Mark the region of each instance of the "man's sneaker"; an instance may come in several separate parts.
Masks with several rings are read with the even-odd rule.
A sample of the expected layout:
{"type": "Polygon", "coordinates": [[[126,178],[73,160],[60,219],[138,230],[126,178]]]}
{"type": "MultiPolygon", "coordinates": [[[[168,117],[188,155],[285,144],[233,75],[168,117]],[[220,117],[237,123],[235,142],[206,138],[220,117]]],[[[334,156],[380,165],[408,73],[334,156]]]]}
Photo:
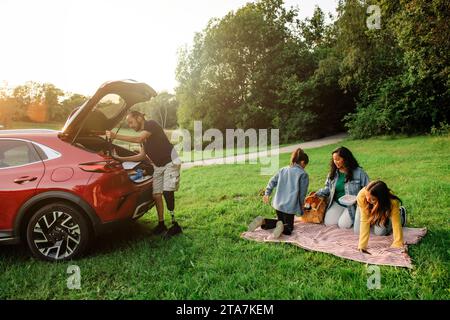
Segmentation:
{"type": "Polygon", "coordinates": [[[403,228],[405,226],[406,226],[407,221],[406,208],[404,206],[400,206],[400,215],[403,228]]]}
{"type": "Polygon", "coordinates": [[[168,229],[167,228],[163,223],[159,223],[158,226],[155,227],[152,231],[152,235],[157,235],[167,232],[168,229]]]}
{"type": "Polygon", "coordinates": [[[264,218],[262,216],[258,216],[249,224],[248,229],[249,232],[253,232],[254,231],[264,223],[264,218]]]}
{"type": "Polygon", "coordinates": [[[276,226],[273,232],[273,238],[276,239],[280,237],[284,229],[284,225],[282,221],[277,221],[276,226]]]}

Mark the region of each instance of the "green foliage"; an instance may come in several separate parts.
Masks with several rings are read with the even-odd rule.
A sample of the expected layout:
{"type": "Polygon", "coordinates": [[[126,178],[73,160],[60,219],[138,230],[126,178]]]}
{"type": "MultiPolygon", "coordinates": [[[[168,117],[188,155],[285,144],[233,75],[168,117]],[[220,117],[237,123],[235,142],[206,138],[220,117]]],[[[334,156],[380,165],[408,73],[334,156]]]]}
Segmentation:
{"type": "Polygon", "coordinates": [[[449,124],[445,122],[440,122],[438,127],[432,126],[430,134],[433,136],[446,136],[450,135],[450,124],[449,124]]]}
{"type": "Polygon", "coordinates": [[[79,94],[74,93],[76,94],[70,94],[69,97],[68,97],[62,101],[61,105],[65,112],[69,111],[69,112],[76,108],[81,106],[81,105],[89,98],[83,95],[79,94]]]}
{"type": "Polygon", "coordinates": [[[65,121],[73,108],[80,106],[87,98],[78,94],[66,93],[52,84],[48,83],[41,83],[30,81],[9,90],[4,90],[0,96],[0,122],[3,122],[10,126],[11,121],[27,121],[43,123],[46,122],[56,122],[61,123],[65,121]]]}
{"type": "Polygon", "coordinates": [[[173,129],[177,127],[177,115],[178,103],[175,96],[166,92],[162,92],[148,102],[140,103],[134,106],[133,109],[144,113],[147,117],[156,121],[164,128],[166,129],[168,128],[173,129]]]}
{"type": "Polygon", "coordinates": [[[253,127],[259,128],[268,127],[270,120],[278,107],[276,101],[276,91],[280,82],[280,76],[287,73],[283,58],[291,55],[284,44],[288,39],[285,24],[292,20],[292,14],[283,8],[280,1],[266,1],[248,5],[235,12],[231,12],[220,20],[211,20],[206,29],[194,39],[194,47],[190,50],[184,50],[180,55],[177,76],[180,86],[176,89],[180,104],[179,120],[182,127],[191,128],[193,120],[202,120],[205,126],[222,129],[238,127],[244,128],[253,127]]]}
{"type": "MultiPolygon", "coordinates": [[[[327,24],[324,12],[317,6],[312,17],[298,20],[298,9],[285,7],[282,0],[257,0],[229,13],[222,18],[211,19],[205,29],[195,35],[192,47],[180,49],[176,74],[179,85],[176,89],[176,98],[164,92],[148,103],[135,107],[167,128],[181,127],[192,131],[194,120],[202,120],[204,129],[215,128],[223,131],[228,128],[280,129],[281,143],[303,140],[327,135],[347,129],[353,138],[393,134],[424,134],[443,123],[450,123],[450,36],[450,2],[446,0],[339,0],[336,15],[327,24]],[[378,5],[381,10],[381,29],[369,29],[366,24],[369,15],[367,9],[369,4],[378,5]]],[[[28,82],[9,93],[0,92],[0,121],[8,125],[12,121],[64,121],[71,110],[81,102],[82,96],[70,96],[51,84],[28,82]]]]}
{"type": "Polygon", "coordinates": [[[345,56],[342,71],[341,86],[358,91],[356,102],[357,106],[356,113],[346,116],[344,120],[351,135],[356,138],[361,138],[377,135],[404,133],[409,134],[426,133],[440,122],[447,121],[450,113],[449,68],[449,59],[450,41],[444,30],[449,30],[449,15],[450,9],[448,1],[443,0],[423,1],[372,1],[382,8],[382,29],[365,31],[360,27],[355,27],[346,17],[357,11],[361,13],[366,6],[357,1],[349,0],[341,3],[342,16],[337,22],[343,32],[338,38],[345,56]]]}
{"type": "Polygon", "coordinates": [[[19,107],[16,117],[20,120],[28,120],[40,122],[49,121],[61,121],[65,119],[70,111],[64,109],[59,102],[61,97],[65,94],[62,90],[49,83],[43,83],[43,84],[36,82],[30,81],[22,85],[18,86],[14,88],[13,95],[19,107]]]}
{"type": "Polygon", "coordinates": [[[194,120],[202,120],[205,127],[226,128],[279,128],[283,142],[327,135],[347,128],[353,137],[404,133],[409,134],[425,133],[442,121],[448,121],[450,94],[449,58],[450,40],[448,36],[450,4],[447,0],[393,0],[378,0],[372,1],[340,0],[337,10],[337,15],[331,23],[325,23],[325,15],[318,7],[311,18],[297,20],[297,9],[285,9],[281,0],[262,0],[250,3],[235,12],[231,12],[221,19],[213,19],[204,30],[196,35],[193,47],[180,50],[177,74],[178,83],[177,94],[180,105],[178,113],[180,126],[191,129],[194,120]],[[381,10],[381,29],[369,29],[366,24],[369,15],[367,9],[369,4],[377,4],[381,10]]]}

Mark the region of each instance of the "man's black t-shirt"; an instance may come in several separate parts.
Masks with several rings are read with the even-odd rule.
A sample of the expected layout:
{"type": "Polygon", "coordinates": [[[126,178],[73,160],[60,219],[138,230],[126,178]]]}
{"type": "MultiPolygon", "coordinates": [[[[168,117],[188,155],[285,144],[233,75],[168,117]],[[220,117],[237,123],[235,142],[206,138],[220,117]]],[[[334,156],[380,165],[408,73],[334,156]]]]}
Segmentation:
{"type": "Polygon", "coordinates": [[[168,139],[161,126],[154,120],[144,121],[144,130],[150,132],[151,136],[144,143],[144,148],[146,153],[154,163],[156,166],[161,167],[172,161],[171,157],[172,153],[173,146],[168,139]]]}

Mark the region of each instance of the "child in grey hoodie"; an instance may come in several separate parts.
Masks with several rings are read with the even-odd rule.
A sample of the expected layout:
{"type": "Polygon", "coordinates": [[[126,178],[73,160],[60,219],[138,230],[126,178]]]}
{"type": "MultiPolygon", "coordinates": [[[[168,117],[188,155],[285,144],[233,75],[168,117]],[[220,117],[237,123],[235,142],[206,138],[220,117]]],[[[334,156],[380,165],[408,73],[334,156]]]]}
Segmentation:
{"type": "Polygon", "coordinates": [[[303,215],[303,205],[309,184],[309,178],[304,169],[310,160],[308,156],[301,148],[297,148],[291,155],[290,165],[279,170],[270,180],[267,186],[262,200],[267,204],[269,203],[269,198],[275,186],[277,189],[272,201],[272,206],[275,210],[277,215],[277,219],[268,219],[261,216],[256,217],[252,223],[248,226],[248,231],[253,231],[258,227],[265,229],[274,229],[273,234],[273,238],[279,238],[281,234],[290,235],[294,228],[294,218],[296,214],[303,215]]]}

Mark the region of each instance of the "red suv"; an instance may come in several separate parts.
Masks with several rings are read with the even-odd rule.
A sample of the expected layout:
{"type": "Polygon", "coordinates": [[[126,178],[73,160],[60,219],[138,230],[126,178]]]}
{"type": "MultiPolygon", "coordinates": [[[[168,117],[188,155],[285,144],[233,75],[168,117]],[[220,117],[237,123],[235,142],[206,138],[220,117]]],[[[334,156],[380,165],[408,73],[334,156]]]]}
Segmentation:
{"type": "Polygon", "coordinates": [[[111,130],[118,125],[132,106],[156,96],[156,92],[148,85],[130,80],[108,82],[102,85],[94,95],[72,113],[61,131],[32,129],[24,130],[0,130],[0,244],[13,243],[26,240],[30,250],[35,257],[51,261],[72,259],[81,255],[94,237],[114,224],[129,219],[137,219],[149,210],[154,204],[152,196],[152,180],[153,168],[149,162],[123,164],[110,158],[111,149],[115,148],[119,155],[128,156],[134,153],[123,146],[115,145],[103,138],[105,130],[111,130]],[[136,179],[136,169],[144,175],[136,179]]]}

